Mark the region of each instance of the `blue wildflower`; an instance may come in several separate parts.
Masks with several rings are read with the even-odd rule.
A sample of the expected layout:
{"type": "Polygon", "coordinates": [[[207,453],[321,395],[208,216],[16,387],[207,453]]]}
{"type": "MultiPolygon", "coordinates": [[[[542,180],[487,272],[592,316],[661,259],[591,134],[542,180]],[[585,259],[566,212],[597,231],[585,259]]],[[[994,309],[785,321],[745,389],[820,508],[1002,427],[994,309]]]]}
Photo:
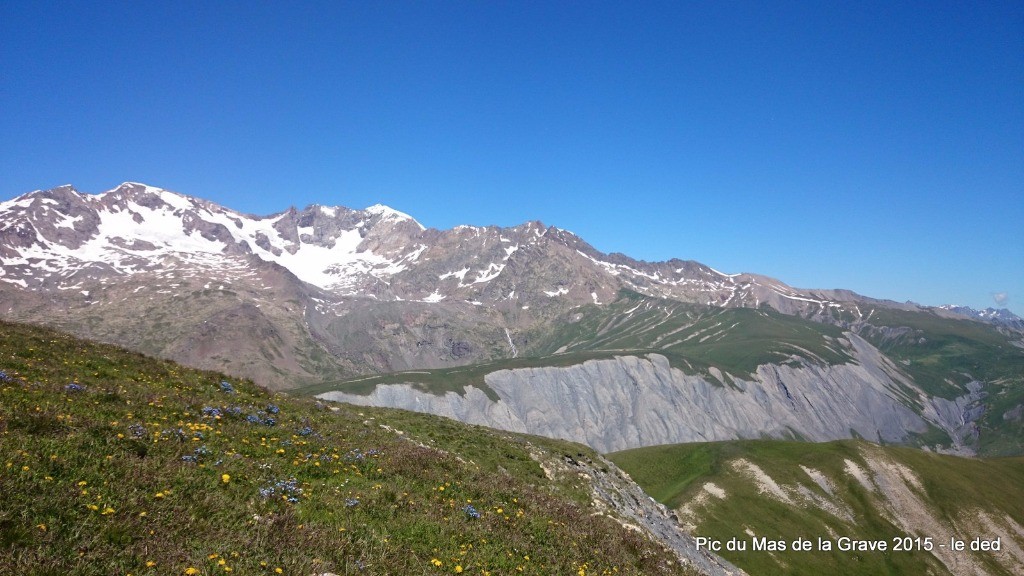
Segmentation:
{"type": "Polygon", "coordinates": [[[266,406],[265,411],[270,414],[278,414],[280,411],[279,407],[273,404],[270,404],[266,406]]]}
{"type": "Polygon", "coordinates": [[[265,498],[274,498],[282,496],[290,503],[298,503],[298,497],[302,495],[303,491],[298,482],[294,477],[286,480],[279,480],[263,487],[259,488],[259,494],[265,498]]]}
{"type": "Polygon", "coordinates": [[[132,437],[137,438],[143,438],[146,434],[146,430],[140,423],[136,423],[129,426],[128,430],[132,437]]]}
{"type": "Polygon", "coordinates": [[[463,509],[464,512],[469,519],[478,519],[482,516],[475,507],[471,504],[467,504],[463,509]]]}
{"type": "Polygon", "coordinates": [[[312,435],[313,431],[311,427],[307,426],[305,427],[304,427],[298,431],[298,435],[303,437],[312,435]]]}
{"type": "Polygon", "coordinates": [[[348,507],[352,507],[356,506],[360,503],[359,499],[355,498],[346,498],[345,502],[345,506],[348,507]]]}
{"type": "Polygon", "coordinates": [[[85,390],[85,387],[77,383],[72,382],[68,384],[64,387],[65,391],[70,392],[80,392],[85,390]]]}
{"type": "Polygon", "coordinates": [[[220,390],[226,393],[232,394],[237,393],[233,387],[229,382],[225,381],[220,381],[220,390]]]}
{"type": "Polygon", "coordinates": [[[361,462],[365,460],[366,456],[361,450],[357,448],[350,451],[343,456],[343,460],[347,463],[361,462]]]}

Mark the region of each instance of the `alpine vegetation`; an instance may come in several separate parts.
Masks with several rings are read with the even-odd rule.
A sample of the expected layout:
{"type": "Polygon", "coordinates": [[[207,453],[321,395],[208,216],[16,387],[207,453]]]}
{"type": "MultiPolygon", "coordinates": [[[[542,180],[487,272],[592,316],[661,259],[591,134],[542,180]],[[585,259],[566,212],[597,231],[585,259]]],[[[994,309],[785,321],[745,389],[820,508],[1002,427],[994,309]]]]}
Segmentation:
{"type": "Polygon", "coordinates": [[[472,427],[436,417],[383,409],[341,407],[273,394],[246,381],[193,369],[39,328],[0,323],[0,453],[5,457],[0,472],[0,565],[11,574],[73,574],[194,575],[245,574],[691,574],[696,572],[644,530],[628,529],[614,510],[596,512],[593,488],[579,473],[544,473],[566,454],[593,454],[582,446],[472,427]]]}

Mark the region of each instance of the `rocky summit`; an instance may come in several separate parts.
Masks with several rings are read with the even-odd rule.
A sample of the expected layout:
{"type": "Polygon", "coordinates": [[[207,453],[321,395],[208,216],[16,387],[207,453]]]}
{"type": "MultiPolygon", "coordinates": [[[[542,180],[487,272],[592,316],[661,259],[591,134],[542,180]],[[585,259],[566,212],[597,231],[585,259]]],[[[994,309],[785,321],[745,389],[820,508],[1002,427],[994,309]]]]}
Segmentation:
{"type": "Polygon", "coordinates": [[[447,230],[425,228],[411,216],[380,204],[363,209],[314,205],[262,217],[244,214],[211,202],[143,184],[126,183],[99,195],[84,194],[68,186],[30,193],[0,204],[0,310],[5,319],[43,324],[198,367],[250,378],[262,385],[340,399],[430,411],[473,422],[577,440],[603,450],[682,441],[770,436],[816,440],[859,437],[970,452],[1015,453],[1021,451],[1024,362],[1024,324],[1006,311],[978,313],[958,307],[932,308],[873,299],[845,290],[804,290],[758,274],[726,274],[694,261],[643,262],[621,254],[604,254],[570,232],[534,221],[512,227],[460,226],[447,230]]]}

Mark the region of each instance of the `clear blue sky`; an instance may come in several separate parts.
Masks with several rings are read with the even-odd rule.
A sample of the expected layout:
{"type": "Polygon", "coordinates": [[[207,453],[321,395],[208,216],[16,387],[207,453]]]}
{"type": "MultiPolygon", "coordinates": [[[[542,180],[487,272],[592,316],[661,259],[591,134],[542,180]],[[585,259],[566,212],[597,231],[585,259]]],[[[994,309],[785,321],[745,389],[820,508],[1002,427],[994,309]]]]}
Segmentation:
{"type": "Polygon", "coordinates": [[[620,251],[645,260],[694,259],[726,272],[758,271],[799,287],[846,287],[874,297],[982,307],[1002,303],[1024,316],[1024,2],[453,2],[58,2],[0,1],[0,197],[71,182],[85,192],[100,192],[127,180],[147,182],[260,215],[317,202],[360,208],[380,202],[409,213],[428,226],[515,224],[534,219],[572,230],[604,252],[620,251]]]}

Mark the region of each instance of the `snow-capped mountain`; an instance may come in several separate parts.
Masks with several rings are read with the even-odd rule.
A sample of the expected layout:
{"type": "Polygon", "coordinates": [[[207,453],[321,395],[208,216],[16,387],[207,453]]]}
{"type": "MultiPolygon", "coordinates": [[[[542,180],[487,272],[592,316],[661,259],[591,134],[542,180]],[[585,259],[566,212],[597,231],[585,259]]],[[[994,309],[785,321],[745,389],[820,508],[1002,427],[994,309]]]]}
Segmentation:
{"type": "Polygon", "coordinates": [[[956,450],[1002,450],[1016,443],[1024,331],[985,325],[1004,319],[1000,313],[928,308],[871,299],[843,290],[801,290],[757,274],[726,274],[694,261],[642,262],[621,254],[604,254],[570,232],[533,221],[509,228],[461,226],[448,230],[427,229],[410,216],[380,204],[360,210],[316,205],[261,217],[245,214],[202,200],[135,182],[98,195],[83,194],[68,186],[28,194],[0,204],[0,315],[7,320],[40,323],[202,368],[220,370],[280,389],[314,386],[305,393],[341,394],[345,401],[427,410],[474,422],[583,441],[607,449],[698,439],[774,436],[824,440],[858,435],[884,441],[911,442],[935,426],[949,436],[944,445],[956,450]],[[983,405],[988,393],[1003,400],[991,411],[983,405]],[[441,377],[423,370],[450,367],[441,377]]]}
{"type": "Polygon", "coordinates": [[[998,309],[989,307],[983,310],[978,310],[970,307],[957,305],[943,305],[938,308],[958,315],[1004,327],[1010,328],[1019,331],[1024,331],[1024,320],[1005,308],[998,309]]]}
{"type": "Polygon", "coordinates": [[[865,304],[907,308],[917,307],[876,301],[843,290],[800,290],[756,274],[726,274],[694,261],[642,262],[621,254],[603,254],[572,233],[533,221],[509,228],[461,226],[448,230],[426,229],[411,216],[379,204],[360,210],[315,205],[262,217],[244,214],[207,201],[139,183],[126,183],[99,195],[82,194],[69,185],[30,193],[0,204],[0,310],[8,318],[54,325],[85,336],[116,342],[199,366],[230,371],[278,386],[369,372],[441,367],[514,356],[529,351],[532,339],[563,314],[580,307],[610,305],[625,290],[649,296],[715,307],[770,307],[781,312],[834,323],[855,323],[870,320],[865,304]]]}
{"type": "Polygon", "coordinates": [[[134,182],[97,195],[81,194],[69,186],[31,193],[0,204],[0,281],[38,290],[83,290],[88,282],[108,283],[134,275],[178,271],[211,275],[211,280],[230,280],[251,271],[253,258],[283,267],[303,282],[338,296],[368,296],[383,300],[494,302],[505,301],[529,306],[538,299],[556,299],[601,304],[613,300],[621,287],[646,294],[719,306],[759,306],[762,302],[783,311],[842,308],[841,301],[857,299],[850,293],[796,290],[770,278],[747,274],[724,274],[692,261],[640,262],[619,254],[602,254],[571,233],[533,221],[513,228],[460,226],[448,231],[427,230],[412,217],[380,204],[362,210],[314,205],[300,211],[293,208],[267,217],[245,215],[203,200],[134,182]],[[558,270],[551,274],[532,274],[543,259],[553,258],[558,270]]]}

